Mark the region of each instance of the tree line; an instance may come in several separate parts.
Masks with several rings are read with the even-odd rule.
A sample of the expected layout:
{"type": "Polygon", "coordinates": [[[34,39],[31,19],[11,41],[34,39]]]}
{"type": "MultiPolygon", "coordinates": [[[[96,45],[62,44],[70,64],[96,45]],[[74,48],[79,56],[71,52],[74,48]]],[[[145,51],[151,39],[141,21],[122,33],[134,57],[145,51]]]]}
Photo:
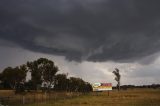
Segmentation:
{"type": "Polygon", "coordinates": [[[72,77],[68,78],[68,74],[58,74],[56,73],[60,71],[59,69],[54,63],[54,62],[45,58],[40,58],[34,61],[28,62],[25,64],[18,66],[14,67],[8,67],[3,70],[0,74],[0,88],[3,89],[14,89],[17,93],[26,91],[26,90],[30,91],[31,90],[38,90],[40,89],[44,91],[48,91],[52,90],[57,91],[79,92],[88,92],[92,91],[92,87],[90,83],[86,82],[82,79],[80,78],[72,77]],[[28,73],[32,74],[31,75],[31,79],[28,81],[26,81],[26,78],[28,73]]]}
{"type": "Polygon", "coordinates": [[[153,84],[149,85],[122,85],[121,88],[123,90],[127,90],[128,88],[132,89],[137,88],[146,88],[159,89],[160,88],[160,84],[153,84]]]}

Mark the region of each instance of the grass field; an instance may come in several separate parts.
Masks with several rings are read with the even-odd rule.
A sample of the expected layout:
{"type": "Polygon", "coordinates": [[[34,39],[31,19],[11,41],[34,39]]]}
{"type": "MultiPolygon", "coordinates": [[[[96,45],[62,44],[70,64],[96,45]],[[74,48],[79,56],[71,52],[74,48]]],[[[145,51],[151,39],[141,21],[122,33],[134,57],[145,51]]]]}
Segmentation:
{"type": "Polygon", "coordinates": [[[129,90],[121,91],[119,92],[115,91],[111,91],[109,97],[107,92],[91,93],[86,95],[82,95],[78,97],[70,99],[61,100],[55,101],[50,101],[46,103],[44,103],[28,105],[26,106],[160,106],[160,89],[131,89],[129,90]]]}
{"type": "MultiPolygon", "coordinates": [[[[40,102],[33,103],[26,105],[22,105],[22,104],[19,106],[160,106],[160,89],[131,89],[127,90],[121,90],[120,92],[113,90],[115,91],[111,91],[109,97],[107,92],[101,92],[85,94],[86,95],[75,96],[71,98],[69,98],[65,95],[67,94],[60,94],[62,95],[57,94],[57,98],[59,99],[51,98],[49,99],[51,100],[40,102]],[[67,97],[64,97],[65,96],[67,97]],[[60,97],[62,98],[59,98],[60,97]]],[[[55,95],[52,94],[52,97],[56,96],[55,95]]],[[[40,95],[36,97],[40,97],[38,98],[42,97],[40,95]]]]}

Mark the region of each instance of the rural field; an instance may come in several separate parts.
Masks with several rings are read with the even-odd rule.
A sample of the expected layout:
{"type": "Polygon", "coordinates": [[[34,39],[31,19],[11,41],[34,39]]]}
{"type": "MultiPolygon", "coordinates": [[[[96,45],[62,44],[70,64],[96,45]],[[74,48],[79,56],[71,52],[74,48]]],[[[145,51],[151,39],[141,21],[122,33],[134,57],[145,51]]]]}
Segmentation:
{"type": "MultiPolygon", "coordinates": [[[[160,106],[160,89],[129,89],[127,90],[122,90],[119,92],[115,90],[111,91],[109,95],[109,97],[107,92],[94,92],[86,94],[74,93],[75,94],[63,93],[54,93],[50,94],[49,99],[45,100],[44,98],[48,98],[48,96],[46,97],[40,93],[35,95],[36,98],[34,98],[34,95],[30,96],[32,94],[26,94],[26,97],[24,98],[30,97],[30,101],[31,100],[33,101],[28,104],[15,104],[17,99],[17,103],[19,98],[19,102],[23,102],[21,101],[20,100],[22,99],[22,95],[15,95],[13,101],[9,100],[11,101],[7,102],[11,104],[9,105],[10,106],[14,105],[15,106],[160,106]],[[10,103],[14,103],[12,104],[10,103]]],[[[3,93],[3,96],[6,96],[7,94],[7,92],[2,90],[0,95],[2,95],[3,93]],[[6,93],[5,95],[4,92],[6,93]]],[[[24,102],[27,102],[27,98],[26,101],[24,102]]],[[[10,94],[11,96],[11,91],[10,94]]],[[[9,94],[7,95],[9,96],[9,94]]],[[[29,101],[29,98],[28,99],[29,101]]]]}

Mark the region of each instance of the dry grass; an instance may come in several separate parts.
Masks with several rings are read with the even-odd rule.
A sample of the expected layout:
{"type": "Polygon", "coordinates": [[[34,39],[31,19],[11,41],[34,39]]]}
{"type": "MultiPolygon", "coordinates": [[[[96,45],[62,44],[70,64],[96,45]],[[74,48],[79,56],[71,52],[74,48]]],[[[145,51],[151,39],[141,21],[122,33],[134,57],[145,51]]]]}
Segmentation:
{"type": "Polygon", "coordinates": [[[120,92],[114,91],[110,92],[110,96],[109,97],[107,92],[92,93],[87,95],[83,95],[79,97],[71,99],[61,100],[55,102],[51,101],[47,103],[44,103],[36,105],[32,104],[27,106],[160,106],[160,89],[154,90],[156,89],[131,89],[133,90],[121,91],[120,92]]]}
{"type": "MultiPolygon", "coordinates": [[[[121,92],[115,91],[111,91],[109,97],[107,92],[100,92],[96,93],[94,92],[89,94],[76,96],[80,94],[73,94],[61,92],[54,92],[49,95],[46,97],[44,94],[44,93],[39,92],[34,95],[32,94],[34,93],[29,93],[25,96],[26,100],[33,100],[29,102],[30,104],[24,106],[160,106],[160,89],[128,89],[130,90],[120,91],[121,92]],[[47,100],[49,101],[45,101],[45,98],[47,98],[49,97],[51,98],[47,100]],[[34,100],[35,98],[35,102],[34,100]],[[33,103],[34,102],[36,103],[33,103]]],[[[0,96],[13,96],[15,100],[9,103],[11,103],[16,104],[14,103],[22,102],[22,95],[14,95],[13,91],[0,91],[0,96]]],[[[23,104],[19,105],[22,106],[22,105],[23,104]]]]}
{"type": "Polygon", "coordinates": [[[80,94],[76,93],[72,93],[62,92],[55,92],[45,93],[41,91],[33,92],[34,91],[24,94],[25,95],[20,94],[22,95],[18,94],[16,96],[13,90],[0,90],[0,98],[1,98],[3,98],[2,102],[1,99],[0,100],[1,103],[6,105],[7,104],[11,105],[12,106],[14,105],[15,106],[19,105],[20,106],[24,104],[30,104],[45,103],[49,101],[52,101],[63,100],[67,98],[71,98],[76,97],[80,94]]]}

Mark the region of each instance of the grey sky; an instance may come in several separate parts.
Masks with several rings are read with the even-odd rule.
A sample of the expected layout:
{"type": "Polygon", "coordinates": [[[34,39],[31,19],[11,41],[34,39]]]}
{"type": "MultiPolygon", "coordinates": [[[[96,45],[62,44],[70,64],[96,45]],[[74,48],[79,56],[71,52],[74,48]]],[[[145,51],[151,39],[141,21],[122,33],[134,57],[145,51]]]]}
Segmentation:
{"type": "MultiPolygon", "coordinates": [[[[57,63],[59,63],[65,70],[68,64],[68,71],[73,74],[84,78],[91,81],[91,79],[100,80],[105,78],[105,75],[109,74],[116,67],[117,63],[122,65],[121,70],[125,70],[126,64],[133,64],[128,67],[138,64],[143,68],[136,67],[132,72],[125,72],[124,75],[128,73],[128,78],[132,79],[132,76],[138,76],[144,80],[148,78],[153,80],[148,83],[154,83],[154,80],[157,74],[160,74],[158,70],[159,70],[155,62],[159,58],[160,42],[160,30],[159,32],[160,24],[160,0],[87,0],[24,0],[0,0],[0,7],[0,53],[1,63],[0,68],[2,69],[7,66],[12,66],[41,57],[46,56],[50,58],[56,58],[57,63]],[[99,68],[89,69],[88,65],[91,64],[97,66],[97,64],[110,64],[108,67],[112,67],[111,70],[102,71],[100,67],[99,68]],[[86,73],[92,73],[91,69],[94,73],[90,76],[86,77],[86,73]],[[144,76],[142,72],[146,72],[144,76]],[[149,64],[149,67],[145,66],[149,64]]],[[[160,79],[155,81],[157,84],[160,79]]],[[[124,82],[128,83],[125,78],[124,82]]],[[[110,80],[111,77],[107,79],[110,80]]]]}

